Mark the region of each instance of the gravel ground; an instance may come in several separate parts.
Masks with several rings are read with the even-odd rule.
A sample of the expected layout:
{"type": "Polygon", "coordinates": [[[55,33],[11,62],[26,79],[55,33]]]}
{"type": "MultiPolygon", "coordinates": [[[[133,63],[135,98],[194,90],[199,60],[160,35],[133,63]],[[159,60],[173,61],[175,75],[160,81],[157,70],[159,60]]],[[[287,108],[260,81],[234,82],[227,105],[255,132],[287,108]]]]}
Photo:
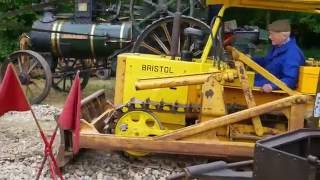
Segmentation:
{"type": "MultiPolygon", "coordinates": [[[[125,179],[146,180],[150,180],[165,179],[167,176],[181,172],[184,167],[207,162],[207,159],[203,158],[186,156],[154,155],[137,159],[131,159],[125,158],[116,152],[89,150],[84,150],[71,162],[63,168],[63,175],[65,179],[83,179],[88,180],[92,179],[105,180],[125,179]]],[[[9,112],[0,118],[0,180],[5,179],[34,179],[38,168],[43,157],[43,144],[40,139],[38,131],[30,112],[9,112]]],[[[37,105],[32,107],[40,121],[42,128],[46,133],[51,134],[55,126],[54,116],[60,112],[60,109],[52,106],[44,105],[37,105]]],[[[49,172],[45,169],[41,179],[51,179],[49,172]]]]}

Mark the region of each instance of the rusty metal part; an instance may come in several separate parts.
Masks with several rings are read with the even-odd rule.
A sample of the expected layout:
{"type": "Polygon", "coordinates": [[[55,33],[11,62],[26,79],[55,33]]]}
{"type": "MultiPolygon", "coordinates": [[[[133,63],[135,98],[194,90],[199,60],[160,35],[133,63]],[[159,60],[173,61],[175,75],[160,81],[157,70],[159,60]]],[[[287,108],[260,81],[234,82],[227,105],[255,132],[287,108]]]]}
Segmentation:
{"type": "Polygon", "coordinates": [[[59,127],[60,135],[60,144],[58,148],[58,152],[56,156],[56,159],[59,167],[63,167],[69,162],[73,159],[74,156],[71,148],[72,146],[72,136],[71,132],[63,130],[60,128],[59,127]]]}
{"type": "Polygon", "coordinates": [[[186,104],[180,104],[177,102],[173,103],[169,103],[162,101],[158,102],[147,99],[144,101],[139,100],[135,98],[132,98],[128,103],[116,109],[123,110],[125,106],[129,110],[152,110],[158,112],[162,112],[181,113],[199,113],[200,111],[200,105],[196,104],[190,104],[184,105],[186,104]]]}
{"type": "Polygon", "coordinates": [[[107,99],[106,95],[103,90],[100,90],[87,97],[81,101],[81,118],[86,120],[82,122],[86,122],[92,124],[95,128],[95,129],[99,130],[103,129],[104,125],[104,122],[99,120],[102,119],[106,119],[113,113],[115,108],[113,104],[108,100],[107,99]]]}

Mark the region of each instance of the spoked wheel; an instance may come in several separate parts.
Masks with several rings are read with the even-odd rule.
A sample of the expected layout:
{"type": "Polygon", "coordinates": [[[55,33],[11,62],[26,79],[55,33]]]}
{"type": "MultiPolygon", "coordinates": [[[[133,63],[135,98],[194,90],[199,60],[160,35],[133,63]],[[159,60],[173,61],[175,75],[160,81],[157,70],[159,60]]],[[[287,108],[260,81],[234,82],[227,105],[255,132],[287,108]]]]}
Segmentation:
{"type": "Polygon", "coordinates": [[[78,71],[80,71],[80,74],[81,88],[84,89],[88,83],[90,76],[90,65],[88,61],[87,60],[79,59],[59,59],[56,68],[54,69],[53,78],[53,85],[54,89],[65,92],[69,92],[70,88],[71,90],[72,83],[74,79],[77,72],[78,71]]]}
{"type": "Polygon", "coordinates": [[[49,93],[51,86],[52,80],[52,76],[50,68],[48,64],[44,58],[38,53],[30,50],[20,50],[11,54],[3,63],[1,67],[1,79],[2,79],[6,70],[8,64],[11,63],[13,64],[18,77],[24,90],[25,95],[27,96],[31,104],[36,104],[42,102],[46,98],[49,93]]]}
{"type": "MultiPolygon", "coordinates": [[[[133,52],[138,53],[154,54],[161,55],[170,55],[171,43],[172,39],[171,35],[173,24],[173,19],[175,18],[169,16],[156,21],[146,28],[137,39],[133,47],[133,52]]],[[[183,48],[184,41],[188,38],[183,34],[185,28],[191,27],[195,29],[200,30],[204,33],[204,37],[202,39],[202,43],[201,47],[194,50],[191,49],[196,45],[190,43],[188,49],[192,51],[193,57],[198,58],[200,57],[204,48],[207,39],[210,33],[210,29],[208,25],[201,21],[191,17],[183,16],[182,15],[180,29],[181,27],[180,36],[180,41],[179,46],[180,46],[178,54],[180,57],[181,51],[184,47],[183,48]]]]}
{"type": "MultiPolygon", "coordinates": [[[[177,0],[131,0],[130,3],[130,15],[131,19],[133,22],[134,27],[139,33],[143,30],[145,26],[151,23],[155,20],[161,17],[169,16],[173,16],[177,9],[176,4],[177,6],[177,0]]],[[[181,10],[182,14],[190,16],[192,16],[194,11],[194,0],[187,0],[181,2],[181,10]]]]}
{"type": "Polygon", "coordinates": [[[96,2],[96,10],[99,11],[104,12],[104,14],[96,20],[108,21],[113,21],[117,20],[124,21],[128,21],[130,18],[130,3],[126,1],[130,1],[129,0],[123,1],[125,0],[108,0],[105,4],[100,2],[96,2]]]}

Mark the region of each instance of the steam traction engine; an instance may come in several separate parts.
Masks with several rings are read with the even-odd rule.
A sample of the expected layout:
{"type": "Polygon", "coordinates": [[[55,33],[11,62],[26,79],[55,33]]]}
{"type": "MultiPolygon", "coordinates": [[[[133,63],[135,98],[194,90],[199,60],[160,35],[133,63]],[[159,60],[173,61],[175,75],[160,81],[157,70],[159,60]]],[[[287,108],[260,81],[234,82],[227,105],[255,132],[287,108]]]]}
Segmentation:
{"type": "MultiPolygon", "coordinates": [[[[44,8],[43,16],[33,24],[31,32],[24,34],[20,37],[20,51],[13,52],[4,62],[1,68],[0,80],[4,73],[8,63],[14,63],[18,76],[31,103],[39,103],[46,98],[52,85],[56,90],[69,91],[74,76],[77,71],[81,71],[81,85],[83,89],[86,86],[92,72],[95,72],[105,78],[110,72],[111,63],[115,64],[116,56],[120,53],[131,50],[133,44],[139,34],[145,31],[149,34],[150,32],[146,26],[155,20],[160,18],[162,23],[161,25],[158,20],[152,27],[151,32],[154,32],[154,27],[163,27],[167,34],[171,33],[173,18],[161,18],[173,14],[176,8],[176,0],[169,1],[163,0],[152,1],[128,0],[110,0],[106,1],[94,0],[75,0],[74,5],[74,13],[70,14],[57,14],[55,11],[56,2],[45,1],[38,5],[40,8],[44,8]]],[[[182,3],[182,8],[183,14],[189,15],[193,15],[195,12],[194,8],[197,1],[190,0],[182,3]]],[[[193,22],[199,23],[196,19],[191,21],[187,18],[183,18],[182,21],[187,21],[187,25],[194,25],[193,22]]],[[[163,44],[161,37],[152,36],[152,38],[157,40],[156,45],[163,44]]],[[[144,45],[145,36],[141,36],[138,46],[144,45]]],[[[146,47],[153,49],[153,44],[146,47]]]]}
{"type": "Polygon", "coordinates": [[[1,68],[2,76],[5,71],[7,64],[11,62],[15,65],[17,73],[22,85],[25,87],[25,92],[31,103],[38,103],[45,99],[49,92],[51,86],[58,90],[65,91],[69,90],[74,76],[77,71],[81,71],[81,85],[83,89],[87,85],[92,69],[105,69],[108,61],[118,53],[127,50],[132,41],[132,23],[116,21],[119,15],[121,4],[110,4],[109,6],[105,3],[98,2],[91,0],[76,0],[74,14],[56,14],[54,6],[48,2],[43,2],[48,4],[44,10],[43,16],[33,24],[31,32],[22,35],[20,39],[20,50],[13,53],[9,57],[3,64],[1,68]],[[104,19],[99,17],[107,17],[110,19],[104,19]]]}

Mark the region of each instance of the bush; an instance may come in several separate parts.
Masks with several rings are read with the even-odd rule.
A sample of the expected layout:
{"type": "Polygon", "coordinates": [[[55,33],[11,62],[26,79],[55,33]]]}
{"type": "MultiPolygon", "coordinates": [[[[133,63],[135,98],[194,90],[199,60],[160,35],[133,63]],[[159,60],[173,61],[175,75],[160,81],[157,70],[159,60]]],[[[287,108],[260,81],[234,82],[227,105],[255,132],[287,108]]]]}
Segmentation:
{"type": "Polygon", "coordinates": [[[35,12],[30,8],[32,3],[37,3],[38,1],[34,2],[27,0],[2,0],[0,3],[0,61],[2,61],[11,53],[19,48],[18,43],[19,36],[24,32],[30,31],[33,22],[37,16],[35,12]]]}

